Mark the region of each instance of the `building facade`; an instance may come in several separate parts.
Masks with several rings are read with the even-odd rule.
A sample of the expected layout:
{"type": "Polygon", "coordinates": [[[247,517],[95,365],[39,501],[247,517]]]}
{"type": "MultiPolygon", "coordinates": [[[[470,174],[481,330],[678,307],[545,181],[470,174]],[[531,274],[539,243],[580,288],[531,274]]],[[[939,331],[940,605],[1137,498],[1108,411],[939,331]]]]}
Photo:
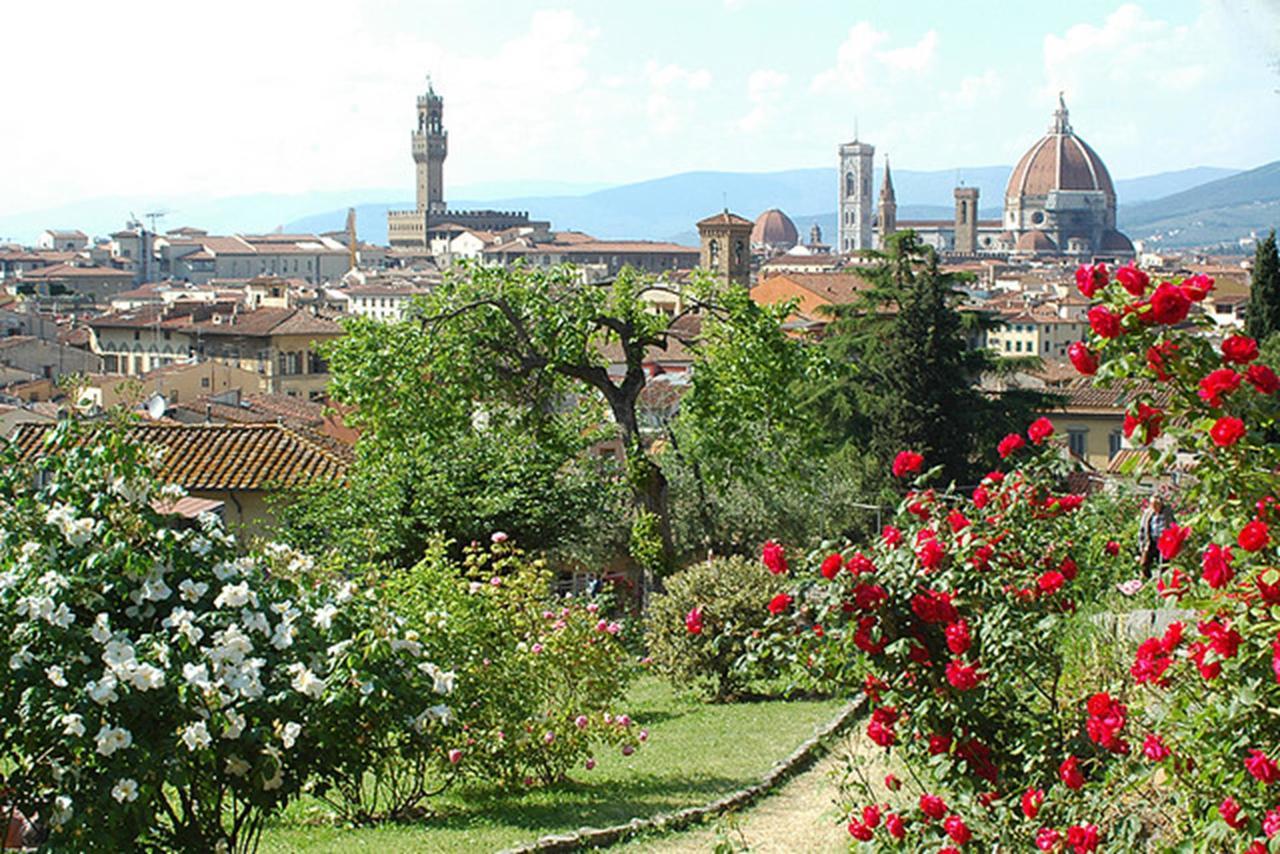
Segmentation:
{"type": "Polygon", "coordinates": [[[839,182],[838,207],[839,219],[837,250],[841,254],[874,248],[872,196],[872,178],[875,146],[856,140],[843,144],[839,147],[839,182]]]}
{"type": "Polygon", "coordinates": [[[751,265],[750,238],[754,225],[752,221],[730,212],[726,210],[697,222],[701,245],[699,266],[720,278],[746,286],[750,284],[751,265]]]}

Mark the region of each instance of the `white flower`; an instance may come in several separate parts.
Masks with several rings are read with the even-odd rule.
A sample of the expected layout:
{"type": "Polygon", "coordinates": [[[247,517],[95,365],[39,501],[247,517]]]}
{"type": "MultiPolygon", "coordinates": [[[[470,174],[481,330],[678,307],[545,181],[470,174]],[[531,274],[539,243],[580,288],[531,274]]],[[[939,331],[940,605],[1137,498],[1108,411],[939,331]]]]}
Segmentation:
{"type": "Polygon", "coordinates": [[[271,645],[278,650],[283,650],[288,648],[292,645],[295,632],[294,628],[290,622],[281,622],[277,626],[271,639],[271,645]]]}
{"type": "Polygon", "coordinates": [[[136,781],[131,778],[125,778],[118,781],[111,791],[112,797],[121,803],[132,802],[136,800],[138,793],[138,785],[136,781]]]}
{"type": "Polygon", "coordinates": [[[209,678],[207,665],[203,664],[198,665],[190,663],[183,664],[183,675],[185,680],[195,687],[203,691],[207,691],[212,687],[209,678]]]}
{"type": "Polygon", "coordinates": [[[136,667],[135,651],[132,645],[126,640],[112,640],[107,643],[102,654],[102,660],[112,671],[130,671],[136,667]]]}
{"type": "Polygon", "coordinates": [[[289,672],[293,674],[292,687],[297,691],[313,698],[319,698],[323,693],[325,686],[324,680],[319,679],[306,665],[295,663],[289,666],[289,672]]]}
{"type": "Polygon", "coordinates": [[[118,750],[126,749],[133,743],[132,734],[125,728],[114,728],[103,725],[96,737],[98,753],[104,756],[109,756],[118,750]]]}
{"type": "Polygon", "coordinates": [[[46,572],[38,579],[38,583],[42,586],[55,592],[69,586],[69,582],[64,575],[56,571],[51,570],[46,572]]]}
{"type": "Polygon", "coordinates": [[[63,734],[76,737],[83,736],[86,732],[81,715],[73,713],[62,715],[61,721],[64,726],[63,734]]]}
{"type": "Polygon", "coordinates": [[[226,607],[239,608],[250,602],[251,598],[257,598],[252,595],[247,582],[242,582],[238,584],[226,584],[219,593],[214,602],[215,607],[220,608],[226,607]]]}
{"type": "Polygon", "coordinates": [[[56,665],[52,665],[46,668],[46,675],[50,682],[56,687],[63,688],[67,687],[67,683],[62,666],[56,665]]]}
{"type": "Polygon", "coordinates": [[[433,681],[433,690],[439,694],[450,694],[454,689],[454,685],[456,678],[455,672],[451,671],[442,671],[434,664],[430,662],[426,662],[422,667],[423,671],[432,677],[433,681]]]}
{"type": "Polygon", "coordinates": [[[208,555],[212,549],[212,543],[206,538],[202,536],[196,536],[188,545],[189,550],[198,556],[203,557],[208,555]]]}
{"type": "Polygon", "coordinates": [[[172,591],[166,583],[162,574],[154,571],[144,582],[140,592],[143,599],[150,601],[162,601],[172,596],[172,591]]]}
{"type": "Polygon", "coordinates": [[[186,638],[191,645],[197,645],[204,636],[204,631],[193,623],[197,615],[186,608],[179,606],[172,611],[162,624],[167,627],[171,628],[178,634],[186,638]]]}
{"type": "Polygon", "coordinates": [[[56,828],[66,823],[71,817],[73,813],[73,801],[68,795],[58,795],[54,801],[54,806],[50,819],[50,824],[56,828]]]}
{"type": "Polygon", "coordinates": [[[209,585],[204,582],[196,582],[189,578],[183,580],[178,587],[181,598],[185,601],[193,603],[199,601],[208,590],[209,585]]]}
{"type": "Polygon", "coordinates": [[[142,663],[135,668],[130,675],[133,686],[140,691],[147,691],[163,686],[165,677],[162,670],[149,663],[142,663]]]}
{"type": "Polygon", "coordinates": [[[67,628],[75,622],[75,616],[66,603],[60,603],[54,611],[47,617],[47,621],[52,625],[62,628],[67,628]]]}
{"type": "Polygon", "coordinates": [[[440,704],[435,706],[429,707],[426,711],[427,717],[433,720],[438,720],[443,724],[447,726],[452,719],[452,710],[446,705],[440,704]]]}
{"type": "Polygon", "coordinates": [[[33,657],[28,650],[25,646],[10,656],[9,663],[10,669],[15,671],[21,669],[32,661],[33,657]]]}
{"type": "Polygon", "coordinates": [[[107,705],[116,701],[118,696],[115,690],[118,682],[112,674],[106,672],[100,681],[89,681],[86,685],[86,689],[91,699],[101,705],[107,705]]]}
{"type": "Polygon", "coordinates": [[[90,631],[91,636],[94,641],[100,644],[105,644],[111,639],[112,635],[109,623],[109,614],[104,612],[98,614],[90,631]]]}
{"type": "Polygon", "coordinates": [[[0,574],[0,594],[13,587],[17,580],[17,574],[13,571],[7,571],[0,574]]]}
{"type": "Polygon", "coordinates": [[[299,723],[293,722],[287,722],[282,729],[281,740],[286,749],[291,749],[294,745],[303,728],[299,723]]]}
{"type": "Polygon", "coordinates": [[[318,609],[313,616],[312,620],[313,626],[323,631],[328,631],[331,626],[333,618],[338,613],[338,608],[332,603],[327,603],[318,609]]]}
{"type": "Polygon", "coordinates": [[[420,656],[422,651],[421,644],[415,640],[403,639],[392,639],[390,642],[390,648],[394,651],[407,651],[411,656],[416,657],[420,656]]]}
{"type": "Polygon", "coordinates": [[[353,598],[354,592],[354,587],[352,583],[348,581],[341,586],[334,597],[337,604],[344,604],[348,602],[353,598]]]}
{"type": "Polygon", "coordinates": [[[244,760],[236,756],[229,756],[226,762],[226,772],[237,777],[242,777],[249,772],[251,768],[250,764],[244,760]]]}
{"type": "Polygon", "coordinates": [[[227,713],[228,722],[222,733],[222,738],[228,740],[233,740],[239,738],[243,731],[246,725],[246,718],[241,714],[235,711],[231,711],[227,713]]]}
{"type": "Polygon", "coordinates": [[[160,496],[167,499],[174,500],[187,496],[187,491],[179,485],[170,483],[163,486],[160,490],[160,496]]]}
{"type": "Polygon", "coordinates": [[[241,613],[241,620],[247,631],[256,631],[265,636],[271,633],[270,623],[266,614],[260,611],[253,611],[249,609],[244,609],[241,613]]]}
{"type": "Polygon", "coordinates": [[[123,498],[128,503],[137,504],[141,503],[146,499],[149,489],[146,483],[141,481],[130,484],[122,477],[116,477],[111,484],[111,491],[123,498]]]}
{"type": "Polygon", "coordinates": [[[211,743],[211,737],[204,721],[197,721],[184,728],[181,735],[181,740],[190,751],[205,748],[211,743]]]}

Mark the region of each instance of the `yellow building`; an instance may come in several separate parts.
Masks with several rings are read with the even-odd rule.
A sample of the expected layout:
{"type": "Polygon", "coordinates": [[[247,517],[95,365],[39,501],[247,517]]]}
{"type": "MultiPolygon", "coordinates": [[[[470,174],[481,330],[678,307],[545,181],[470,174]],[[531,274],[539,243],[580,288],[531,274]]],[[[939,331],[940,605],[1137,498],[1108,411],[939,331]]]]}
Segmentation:
{"type": "Polygon", "coordinates": [[[1064,317],[1047,305],[1039,307],[1001,313],[998,326],[987,333],[987,346],[1003,357],[1036,356],[1043,358],[1065,358],[1070,344],[1084,338],[1088,325],[1082,321],[1064,317]]]}
{"type": "Polygon", "coordinates": [[[1052,421],[1057,432],[1066,438],[1067,444],[1072,453],[1098,472],[1106,472],[1113,458],[1124,450],[1139,447],[1123,436],[1124,417],[1131,403],[1149,394],[1154,405],[1164,407],[1167,403],[1168,393],[1155,386],[1145,386],[1132,391],[1094,387],[1090,381],[1082,379],[1078,383],[1056,392],[1064,398],[1062,405],[1044,413],[1052,421]]]}

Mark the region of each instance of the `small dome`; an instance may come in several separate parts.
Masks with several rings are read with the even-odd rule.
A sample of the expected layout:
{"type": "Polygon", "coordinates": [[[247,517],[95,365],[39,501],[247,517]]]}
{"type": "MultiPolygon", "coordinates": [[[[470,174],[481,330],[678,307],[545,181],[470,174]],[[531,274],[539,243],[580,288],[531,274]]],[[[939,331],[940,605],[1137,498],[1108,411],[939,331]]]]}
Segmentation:
{"type": "Polygon", "coordinates": [[[782,211],[776,208],[767,210],[758,217],[751,233],[750,241],[755,246],[765,246],[789,249],[799,243],[799,234],[792,220],[782,211]]]}
{"type": "Polygon", "coordinates": [[[1109,230],[1104,235],[1102,240],[1101,251],[1119,253],[1133,255],[1135,250],[1132,243],[1128,237],[1119,231],[1113,230],[1109,230]]]}
{"type": "Polygon", "coordinates": [[[1102,191],[1113,205],[1116,196],[1111,177],[1100,157],[1081,139],[1075,135],[1068,121],[1067,109],[1060,99],[1059,109],[1054,113],[1054,122],[1049,132],[1027,151],[1012,172],[1006,191],[1006,197],[1011,199],[1026,196],[1044,196],[1055,190],[1102,191]]]}
{"type": "Polygon", "coordinates": [[[1044,232],[1039,230],[1034,230],[1022,234],[1018,239],[1016,245],[1016,251],[1020,253],[1043,254],[1057,254],[1059,249],[1055,241],[1044,232]]]}

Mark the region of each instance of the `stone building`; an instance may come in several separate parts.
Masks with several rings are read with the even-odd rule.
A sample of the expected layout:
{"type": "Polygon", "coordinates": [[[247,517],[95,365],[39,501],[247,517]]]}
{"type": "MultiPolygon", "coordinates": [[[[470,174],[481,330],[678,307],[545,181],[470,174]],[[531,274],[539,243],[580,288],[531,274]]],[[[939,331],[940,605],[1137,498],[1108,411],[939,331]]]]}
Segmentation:
{"type": "Polygon", "coordinates": [[[781,209],[773,208],[762,213],[756,220],[751,233],[750,241],[752,250],[769,255],[784,253],[799,245],[799,233],[793,221],[781,209]]]}
{"type": "Polygon", "coordinates": [[[843,144],[839,147],[839,192],[837,253],[849,253],[873,248],[872,185],[874,146],[856,140],[843,144]]]}
{"type": "Polygon", "coordinates": [[[699,266],[721,278],[744,285],[749,285],[751,270],[750,237],[755,224],[749,220],[726,210],[697,222],[701,246],[699,266]]]}

